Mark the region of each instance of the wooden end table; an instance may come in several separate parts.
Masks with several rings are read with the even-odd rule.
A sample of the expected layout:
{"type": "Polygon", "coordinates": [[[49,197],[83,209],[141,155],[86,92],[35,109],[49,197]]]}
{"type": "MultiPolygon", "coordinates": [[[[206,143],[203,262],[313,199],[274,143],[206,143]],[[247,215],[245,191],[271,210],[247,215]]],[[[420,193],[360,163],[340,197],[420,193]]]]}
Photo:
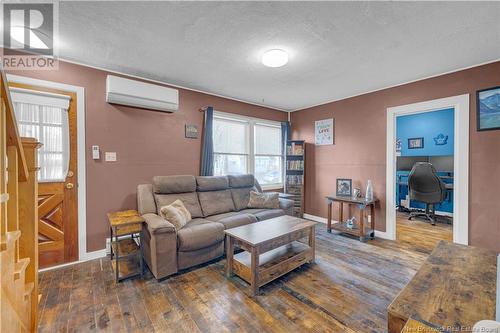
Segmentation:
{"type": "Polygon", "coordinates": [[[144,266],[142,248],[140,240],[140,234],[142,230],[142,225],[145,221],[136,210],[126,210],[107,214],[108,219],[110,226],[111,252],[112,265],[115,272],[115,278],[118,283],[126,279],[143,275],[144,266]]]}
{"type": "Polygon", "coordinates": [[[374,238],[375,224],[375,205],[378,201],[378,199],[367,200],[364,198],[355,198],[348,196],[330,195],[326,197],[328,206],[327,231],[331,233],[331,229],[344,233],[350,234],[359,237],[360,241],[365,241],[365,236],[368,235],[373,239],[374,238]],[[357,228],[349,228],[343,218],[343,212],[344,204],[358,206],[359,210],[359,219],[357,228]],[[332,225],[332,209],[334,201],[339,204],[339,222],[332,225]],[[370,216],[371,220],[368,225],[364,223],[364,210],[369,207],[370,209],[370,216]]]}
{"type": "Polygon", "coordinates": [[[258,294],[260,287],[274,280],[307,262],[314,262],[315,256],[315,222],[291,216],[280,216],[280,217],[225,230],[226,236],[226,254],[227,258],[226,269],[227,278],[232,276],[233,272],[250,284],[250,293],[253,297],[258,294]],[[246,251],[234,255],[234,247],[240,248],[246,251]],[[308,245],[297,241],[308,236],[308,245]]]}

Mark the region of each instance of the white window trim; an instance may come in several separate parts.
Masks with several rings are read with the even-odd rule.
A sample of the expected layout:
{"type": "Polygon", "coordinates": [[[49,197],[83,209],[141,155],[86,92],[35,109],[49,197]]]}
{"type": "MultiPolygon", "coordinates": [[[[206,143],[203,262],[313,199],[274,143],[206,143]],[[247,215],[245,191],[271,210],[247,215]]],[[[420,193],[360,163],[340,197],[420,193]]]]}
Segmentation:
{"type": "MultiPolygon", "coordinates": [[[[281,129],[281,124],[280,122],[257,118],[228,113],[214,110],[214,119],[218,118],[227,120],[244,122],[249,124],[248,137],[248,154],[231,154],[234,155],[243,155],[248,156],[247,163],[247,169],[249,173],[254,174],[255,160],[255,156],[278,156],[282,159],[281,165],[284,166],[284,157],[282,154],[278,155],[266,154],[255,154],[255,125],[264,125],[281,129]]],[[[262,190],[278,190],[284,188],[284,170],[282,170],[282,176],[281,183],[265,185],[261,184],[262,190]]],[[[225,154],[218,152],[214,152],[214,154],[225,154]]]]}

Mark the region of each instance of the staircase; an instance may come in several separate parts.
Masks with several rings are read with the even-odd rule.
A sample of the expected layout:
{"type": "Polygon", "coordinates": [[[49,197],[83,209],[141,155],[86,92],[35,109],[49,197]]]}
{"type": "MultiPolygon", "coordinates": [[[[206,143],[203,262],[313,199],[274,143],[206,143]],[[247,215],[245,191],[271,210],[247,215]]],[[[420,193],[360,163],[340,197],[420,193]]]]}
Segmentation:
{"type": "Polygon", "coordinates": [[[36,205],[37,183],[36,152],[40,144],[33,139],[19,137],[14,112],[10,98],[5,73],[1,71],[0,90],[0,213],[0,282],[1,287],[0,296],[0,332],[10,333],[21,332],[35,332],[37,327],[38,285],[37,210],[36,205]]]}

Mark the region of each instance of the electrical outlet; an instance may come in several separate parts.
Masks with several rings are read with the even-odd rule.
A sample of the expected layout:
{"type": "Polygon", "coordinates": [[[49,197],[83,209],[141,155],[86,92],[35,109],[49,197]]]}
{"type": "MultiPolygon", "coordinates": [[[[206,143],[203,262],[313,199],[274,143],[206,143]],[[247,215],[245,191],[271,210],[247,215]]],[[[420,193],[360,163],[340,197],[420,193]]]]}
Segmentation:
{"type": "Polygon", "coordinates": [[[110,238],[106,238],[106,253],[108,256],[111,252],[111,240],[110,238]]]}

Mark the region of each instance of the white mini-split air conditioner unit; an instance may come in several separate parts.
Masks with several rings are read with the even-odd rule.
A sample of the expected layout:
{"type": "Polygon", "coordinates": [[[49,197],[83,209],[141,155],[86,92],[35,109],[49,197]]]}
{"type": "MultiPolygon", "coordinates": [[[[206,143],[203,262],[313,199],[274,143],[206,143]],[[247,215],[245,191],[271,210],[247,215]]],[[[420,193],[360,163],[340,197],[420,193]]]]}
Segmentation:
{"type": "Polygon", "coordinates": [[[106,102],[111,103],[147,109],[169,112],[174,112],[178,110],[179,104],[178,90],[153,84],[128,79],[112,75],[108,75],[106,85],[106,102]]]}

